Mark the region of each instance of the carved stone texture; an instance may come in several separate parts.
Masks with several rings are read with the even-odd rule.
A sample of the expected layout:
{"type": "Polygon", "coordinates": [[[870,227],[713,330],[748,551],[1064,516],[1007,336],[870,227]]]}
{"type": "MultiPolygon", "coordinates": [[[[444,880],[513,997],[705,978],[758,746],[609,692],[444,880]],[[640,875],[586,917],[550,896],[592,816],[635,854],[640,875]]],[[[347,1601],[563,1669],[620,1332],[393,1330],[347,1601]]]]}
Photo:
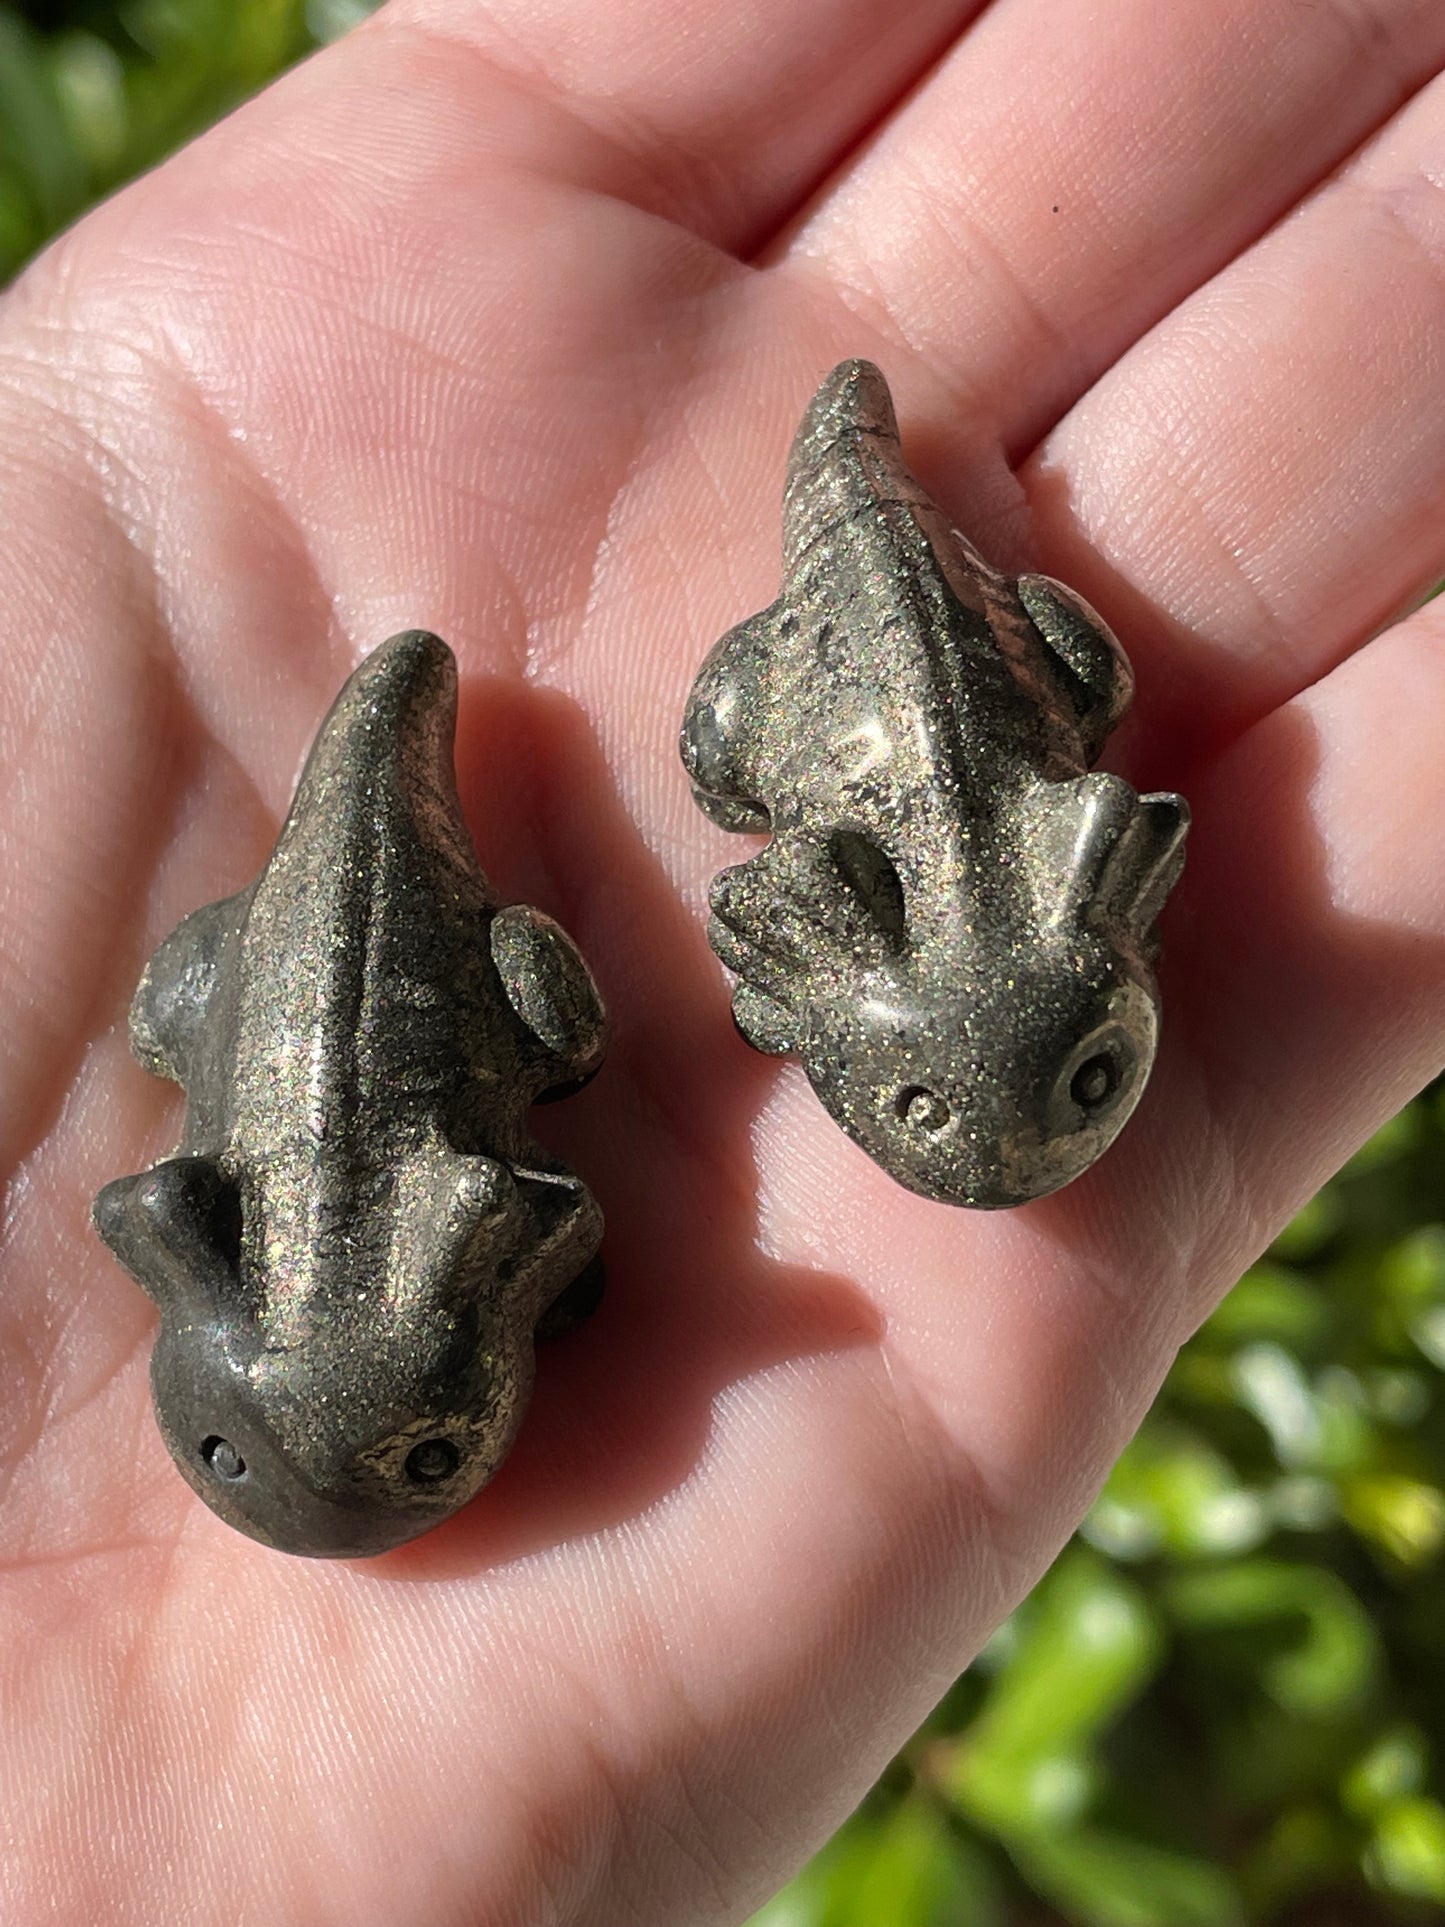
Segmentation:
{"type": "Polygon", "coordinates": [[[238,1530],[282,1551],[327,1557],[377,1554],[424,1531],[463,1505],[496,1470],[515,1436],[532,1385],[534,1329],[564,1330],[600,1296],[600,1211],[584,1184],[528,1138],[526,1110],[548,1090],[573,1087],[598,1067],[605,1044],[605,1013],[584,962],[562,929],[535,909],[499,905],[479,866],[459,809],[452,760],[457,668],[445,643],[421,631],[388,640],[349,679],[320,731],[274,853],[250,890],[192,913],[151,958],[131,1008],[131,1045],[142,1064],[186,1089],[185,1135],[175,1157],[103,1188],[93,1210],[100,1236],[161,1309],[151,1377],[158,1424],[183,1475],[212,1509],[238,1530]]]}
{"type": "Polygon", "coordinates": [[[852,360],[826,378],[793,442],[784,505],[784,587],[777,601],[724,636],[701,667],[687,707],[680,748],[700,807],[724,829],[770,834],[760,853],[714,878],[709,940],[737,979],[733,1012],[745,1038],[763,1052],[797,1053],[828,1112],[898,1182],[934,1200],[976,1207],[1011,1207],[1069,1183],[1105,1150],[1136,1106],[1155,1055],[1159,1016],[1153,923],[1181,868],[1188,809],[1176,794],[1140,795],[1118,776],[1089,772],[1132,697],[1132,674],[1119,644],[1079,596],[1044,575],[1000,575],[948,523],[904,465],[889,390],[877,367],[852,360]]]}

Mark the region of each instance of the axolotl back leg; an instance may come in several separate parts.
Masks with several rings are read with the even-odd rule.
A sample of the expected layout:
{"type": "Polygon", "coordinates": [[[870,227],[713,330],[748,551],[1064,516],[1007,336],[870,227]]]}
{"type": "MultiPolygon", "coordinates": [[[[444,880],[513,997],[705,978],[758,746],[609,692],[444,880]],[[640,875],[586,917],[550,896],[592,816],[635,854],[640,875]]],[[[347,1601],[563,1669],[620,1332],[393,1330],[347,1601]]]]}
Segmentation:
{"type": "MultiPolygon", "coordinates": [[[[113,1181],[98,1195],[93,1212],[95,1227],[126,1269],[159,1304],[171,1305],[197,1289],[198,1281],[207,1280],[218,1290],[223,1278],[233,1285],[239,1222],[235,1190],[208,1156],[180,1155],[138,1174],[113,1181]]],[[[250,891],[206,905],[191,914],[157,948],[143,974],[131,1006],[129,1024],[133,1053],[147,1069],[192,1091],[193,1083],[204,1083],[199,1046],[214,1015],[218,995],[250,898],[250,891]]],[[[190,1122],[205,1111],[192,1095],[190,1122]]]]}
{"type": "MultiPolygon", "coordinates": [[[[577,947],[559,924],[528,905],[504,907],[490,922],[489,944],[502,986],[534,1049],[537,1079],[543,1084],[536,1101],[549,1102],[571,1094],[587,1084],[600,1066],[606,1046],[606,1017],[599,991],[577,947]]],[[[541,1314],[534,1332],[536,1342],[550,1342],[569,1333],[594,1313],[605,1291],[605,1266],[597,1253],[541,1314]]]]}
{"type": "Polygon", "coordinates": [[[526,1035],[534,1101],[548,1102],[570,1095],[588,1083],[602,1063],[608,1037],[605,1010],[598,988],[579,950],[559,924],[531,906],[517,903],[499,910],[490,921],[489,944],[501,986],[526,1035]]]}
{"type": "Polygon", "coordinates": [[[186,917],[155,951],[143,974],[131,1006],[129,1025],[133,1052],[145,1069],[188,1088],[196,1044],[206,1026],[232,948],[252,896],[250,890],[206,905],[186,917]]]}
{"type": "Polygon", "coordinates": [[[679,744],[698,807],[723,829],[738,832],[767,832],[771,813],[762,798],[760,719],[766,712],[766,683],[770,661],[777,642],[775,611],[769,610],[738,625],[719,640],[703,663],[690,692],[679,744]]]}
{"type": "Polygon", "coordinates": [[[1107,739],[1130,708],[1134,691],[1134,677],[1126,654],[1107,626],[1075,591],[1049,577],[1027,573],[1016,580],[1020,602],[1049,651],[1054,678],[1078,729],[1085,767],[1093,768],[1107,739]]]}

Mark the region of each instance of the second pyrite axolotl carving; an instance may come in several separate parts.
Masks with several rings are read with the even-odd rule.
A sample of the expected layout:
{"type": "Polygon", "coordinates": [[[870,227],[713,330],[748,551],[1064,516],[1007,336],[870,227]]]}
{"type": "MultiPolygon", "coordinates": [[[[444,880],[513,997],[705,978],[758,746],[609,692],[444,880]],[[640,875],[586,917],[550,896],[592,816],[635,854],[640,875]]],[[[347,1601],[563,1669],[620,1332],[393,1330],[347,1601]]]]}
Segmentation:
{"type": "Polygon", "coordinates": [[[1116,640],[1080,597],[1045,575],[1002,576],[955,531],[905,467],[887,383],[872,364],[854,360],[833,371],[810,405],[793,444],[784,504],[784,588],[777,602],[721,639],[698,674],[686,712],[681,748],[699,806],[725,829],[771,833],[762,852],[714,879],[710,941],[737,978],[733,1009],[742,1034],[761,1051],[799,1054],[817,1093],[838,1123],[893,1177],[919,1194],[958,1205],[1008,1207],[1052,1191],[1080,1174],[1112,1141],[1142,1094],[1159,1033],[1153,923],[1181,867],[1188,809],[1176,794],[1139,795],[1124,779],[1090,770],[1133,696],[1131,670],[1116,640]]]}
{"type": "Polygon", "coordinates": [[[534,1328],[559,1329],[585,1313],[600,1289],[600,1213],[585,1185],[531,1142],[525,1112],[538,1095],[574,1084],[597,1067],[604,1045],[603,1009],[582,958],[555,922],[525,906],[500,907],[480,869],[459,810],[452,761],[457,669],[437,637],[412,631],[383,644],[350,678],[319,733],[273,856],[252,888],[191,914],[152,957],[131,1008],[131,1042],[143,1065],[184,1085],[189,1103],[178,1155],[101,1191],[93,1214],[101,1236],[161,1308],[151,1379],[159,1426],[186,1480],[231,1525],[283,1551],[340,1557],[378,1553],[425,1530],[468,1500],[499,1465],[517,1430],[531,1386],[534,1328]]]}

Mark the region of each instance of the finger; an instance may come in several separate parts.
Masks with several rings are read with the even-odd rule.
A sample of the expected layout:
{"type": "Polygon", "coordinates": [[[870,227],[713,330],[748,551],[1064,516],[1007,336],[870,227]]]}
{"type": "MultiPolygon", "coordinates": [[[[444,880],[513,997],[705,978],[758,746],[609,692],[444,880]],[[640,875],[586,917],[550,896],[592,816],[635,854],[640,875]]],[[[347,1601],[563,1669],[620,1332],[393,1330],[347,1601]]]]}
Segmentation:
{"type": "MultiPolygon", "coordinates": [[[[535,125],[523,139],[528,155],[550,173],[561,166],[579,183],[661,213],[735,252],[748,252],[790,213],[828,167],[912,82],[981,8],[985,0],[928,0],[902,7],[880,0],[795,0],[786,6],[706,0],[634,0],[602,8],[582,0],[491,0],[393,0],[359,60],[371,60],[386,90],[403,88],[434,102],[469,90],[484,99],[515,92],[535,125]]],[[[473,126],[472,141],[491,146],[497,134],[473,126]]]]}
{"type": "Polygon", "coordinates": [[[1445,193],[1445,79],[1433,84],[1303,210],[1171,315],[1077,405],[1023,473],[1049,563],[1096,595],[1127,636],[1139,673],[1142,714],[1194,747],[1240,728],[1328,670],[1355,643],[1428,591],[1445,567],[1445,193]]]}
{"type": "Polygon", "coordinates": [[[1019,457],[1129,343],[1276,219],[1445,60],[1445,13],[1431,0],[1391,0],[1302,8],[1292,0],[1216,0],[1180,7],[1130,0],[1084,9],[1060,0],[1008,0],[990,11],[932,80],[828,193],[787,247],[787,262],[823,271],[869,319],[922,354],[949,382],[969,419],[1019,457]]]}

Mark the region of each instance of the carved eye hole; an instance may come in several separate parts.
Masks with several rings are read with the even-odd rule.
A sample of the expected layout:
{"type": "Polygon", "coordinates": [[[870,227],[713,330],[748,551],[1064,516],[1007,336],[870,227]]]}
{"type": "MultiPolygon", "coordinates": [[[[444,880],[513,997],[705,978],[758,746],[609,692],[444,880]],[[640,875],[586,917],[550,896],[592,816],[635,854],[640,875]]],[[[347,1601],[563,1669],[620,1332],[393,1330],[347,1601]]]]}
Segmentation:
{"type": "Polygon", "coordinates": [[[408,1453],[405,1463],[406,1475],[415,1483],[422,1485],[437,1484],[451,1477],[459,1467],[460,1456],[453,1442],[445,1438],[438,1437],[422,1440],[408,1453]]]}
{"type": "Polygon", "coordinates": [[[895,1111],[900,1120],[911,1128],[928,1135],[936,1135],[948,1126],[951,1115],[949,1106],[944,1099],[922,1086],[911,1086],[901,1091],[895,1101],[895,1111]]]}
{"type": "Polygon", "coordinates": [[[829,842],[829,856],[844,883],[890,948],[902,950],[907,944],[906,907],[903,886],[895,866],[883,850],[865,836],[850,830],[835,831],[829,842]]]}
{"type": "Polygon", "coordinates": [[[217,1435],[210,1435],[200,1445],[200,1454],[202,1461],[217,1478],[230,1482],[244,1478],[247,1469],[246,1462],[229,1440],[217,1435]]]}
{"type": "Polygon", "coordinates": [[[1080,1108],[1088,1112],[1096,1112],[1105,1107],[1119,1088],[1119,1070],[1114,1058],[1109,1053],[1101,1053],[1087,1059],[1075,1072],[1070,1087],[1071,1097],[1080,1108]]]}
{"type": "Polygon", "coordinates": [[[1073,1105],[1087,1117],[1097,1117],[1110,1110],[1129,1082],[1135,1061],[1135,1051],[1126,1034],[1116,1028],[1097,1041],[1078,1062],[1069,1080],[1068,1093],[1073,1105]]]}

